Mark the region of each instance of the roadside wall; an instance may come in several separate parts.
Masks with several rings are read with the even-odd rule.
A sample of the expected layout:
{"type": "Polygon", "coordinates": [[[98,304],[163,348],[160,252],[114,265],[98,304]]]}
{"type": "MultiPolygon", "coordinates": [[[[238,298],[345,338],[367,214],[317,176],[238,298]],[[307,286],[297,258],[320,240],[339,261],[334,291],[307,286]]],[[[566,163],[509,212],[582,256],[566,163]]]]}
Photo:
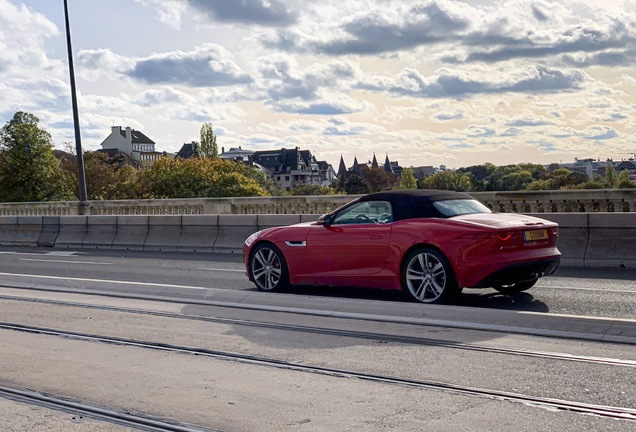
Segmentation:
{"type": "MultiPolygon", "coordinates": [[[[15,203],[0,203],[0,216],[57,216],[80,215],[127,215],[131,216],[144,215],[213,215],[236,214],[262,215],[266,214],[283,215],[325,214],[353,200],[360,195],[320,195],[314,196],[227,197],[223,198],[155,199],[140,200],[86,201],[15,203]]],[[[589,190],[519,191],[471,192],[472,196],[496,212],[536,213],[557,213],[636,212],[636,189],[597,189],[589,190]]]]}
{"type": "MultiPolygon", "coordinates": [[[[269,214],[255,215],[239,215],[119,216],[115,215],[71,216],[17,216],[0,216],[0,245],[11,246],[46,246],[58,248],[85,248],[130,250],[241,253],[243,242],[250,234],[265,228],[317,220],[318,215],[269,214]]],[[[532,215],[556,222],[561,226],[558,246],[562,253],[562,265],[578,267],[619,267],[636,268],[636,213],[537,213],[532,215]]]]}

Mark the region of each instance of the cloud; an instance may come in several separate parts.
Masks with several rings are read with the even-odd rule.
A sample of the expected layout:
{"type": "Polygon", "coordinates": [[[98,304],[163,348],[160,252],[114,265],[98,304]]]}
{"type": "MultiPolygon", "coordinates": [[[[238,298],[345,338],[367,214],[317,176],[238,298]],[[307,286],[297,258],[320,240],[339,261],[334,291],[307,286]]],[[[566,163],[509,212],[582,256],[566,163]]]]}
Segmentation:
{"type": "Polygon", "coordinates": [[[108,49],[89,49],[80,51],[76,56],[77,69],[76,73],[86,80],[93,81],[103,77],[108,77],[113,78],[126,70],[133,68],[136,60],[119,55],[108,49]]]}
{"type": "Polygon", "coordinates": [[[595,53],[591,58],[607,61],[613,61],[622,60],[625,48],[632,46],[636,43],[636,27],[634,22],[615,18],[603,23],[587,22],[571,27],[566,27],[556,30],[534,32],[530,34],[523,34],[505,35],[498,32],[492,33],[482,31],[471,36],[473,45],[494,46],[488,50],[480,50],[469,53],[463,61],[468,62],[485,62],[490,63],[520,58],[543,58],[571,53],[595,53]],[[616,49],[619,53],[612,53],[616,49]]]}
{"type": "Polygon", "coordinates": [[[348,63],[314,64],[302,70],[294,58],[286,56],[271,56],[259,59],[257,66],[258,85],[266,92],[269,99],[275,101],[287,99],[297,99],[308,101],[317,99],[321,89],[335,90],[342,87],[342,82],[351,82],[357,73],[355,66],[348,63]]]}
{"type": "Polygon", "coordinates": [[[597,141],[610,139],[617,138],[619,135],[615,129],[610,127],[604,126],[594,126],[588,129],[583,137],[584,139],[593,140],[597,140],[597,141]]]}
{"type": "Polygon", "coordinates": [[[211,19],[218,22],[231,23],[254,24],[265,26],[287,26],[296,22],[298,18],[298,13],[289,8],[286,1],[280,0],[238,0],[234,1],[222,0],[185,0],[188,4],[197,10],[204,13],[211,19]]]}
{"type": "Polygon", "coordinates": [[[467,130],[466,134],[467,136],[472,138],[481,137],[488,137],[497,135],[495,130],[491,128],[487,128],[474,125],[470,125],[467,130]]]}
{"type": "Polygon", "coordinates": [[[539,5],[535,4],[534,4],[530,6],[534,17],[538,20],[541,21],[546,21],[550,18],[549,17],[542,9],[539,5]]]}
{"type": "Polygon", "coordinates": [[[23,4],[17,6],[7,0],[0,0],[0,74],[8,72],[14,67],[25,68],[43,68],[51,66],[45,50],[44,43],[59,34],[58,27],[42,14],[35,11],[23,4]]]}
{"type": "Polygon", "coordinates": [[[249,91],[261,95],[267,105],[280,112],[316,115],[334,115],[358,112],[364,109],[365,105],[346,95],[349,88],[361,72],[356,66],[348,62],[316,63],[302,69],[293,57],[285,55],[273,55],[259,58],[254,64],[255,72],[255,82],[249,91]]]}
{"type": "Polygon", "coordinates": [[[618,51],[610,51],[592,54],[593,55],[580,54],[566,54],[561,57],[561,62],[566,65],[582,68],[586,68],[592,66],[628,66],[636,63],[636,49],[628,49],[630,50],[618,51]]]}
{"type": "Polygon", "coordinates": [[[434,114],[431,118],[435,120],[441,121],[460,120],[464,118],[464,113],[461,111],[457,110],[457,111],[451,113],[447,112],[442,112],[434,114]]]}
{"type": "Polygon", "coordinates": [[[334,97],[322,101],[308,102],[279,102],[275,104],[271,104],[272,108],[276,111],[288,113],[315,115],[335,115],[348,114],[362,111],[364,107],[356,100],[346,97],[334,97]]]}
{"type": "Polygon", "coordinates": [[[522,118],[520,119],[516,119],[505,123],[509,126],[518,127],[533,127],[550,125],[555,124],[551,122],[543,119],[529,118],[522,118]]]}
{"type": "Polygon", "coordinates": [[[591,19],[584,19],[580,9],[567,4],[538,0],[529,3],[524,0],[510,0],[502,4],[486,4],[477,6],[470,2],[433,0],[426,2],[374,2],[372,7],[366,2],[339,3],[342,10],[340,16],[316,14],[299,20],[298,25],[278,30],[273,34],[264,34],[260,41],[265,47],[298,53],[314,53],[336,57],[348,55],[370,56],[374,55],[418,57],[431,56],[431,51],[443,47],[443,52],[434,55],[448,64],[484,63],[489,64],[519,59],[539,59],[543,64],[552,66],[563,65],[585,68],[596,65],[629,66],[635,62],[636,22],[635,14],[623,13],[610,15],[599,6],[589,14],[591,19]]]}
{"type": "Polygon", "coordinates": [[[137,2],[144,5],[155,12],[158,15],[161,22],[174,29],[179,29],[181,25],[182,14],[183,14],[187,6],[182,0],[134,0],[137,2]]]}
{"type": "Polygon", "coordinates": [[[512,137],[519,136],[522,132],[523,131],[519,128],[513,127],[512,128],[508,128],[501,133],[500,136],[505,137],[512,137]]]}
{"type": "Polygon", "coordinates": [[[386,10],[376,12],[372,11],[365,15],[358,16],[343,25],[342,29],[346,35],[341,39],[315,44],[313,48],[317,52],[333,55],[352,54],[360,54],[367,55],[407,49],[422,45],[431,44],[446,40],[466,29],[469,24],[468,20],[461,14],[456,13],[444,7],[439,2],[432,2],[428,4],[419,4],[408,9],[390,12],[386,10]]]}
{"type": "Polygon", "coordinates": [[[174,105],[178,104],[182,105],[187,104],[191,104],[194,102],[194,98],[188,94],[169,87],[158,89],[151,89],[137,95],[134,100],[135,103],[141,106],[147,107],[151,107],[163,104],[170,104],[174,105]]]}
{"type": "Polygon", "coordinates": [[[525,93],[558,92],[578,89],[587,79],[586,75],[577,70],[565,71],[539,66],[511,74],[497,81],[484,78],[480,80],[468,78],[468,74],[457,71],[445,71],[444,74],[427,78],[422,76],[418,71],[411,69],[406,69],[399,75],[392,77],[373,76],[365,79],[356,86],[361,89],[380,92],[387,92],[397,96],[417,97],[424,98],[463,97],[475,94],[504,93],[510,92],[525,93]]]}
{"type": "Polygon", "coordinates": [[[566,72],[556,69],[540,66],[536,66],[533,70],[529,71],[527,78],[522,79],[512,85],[500,87],[497,91],[527,92],[555,92],[573,90],[579,89],[587,79],[586,75],[578,70],[571,70],[566,72]]]}
{"type": "Polygon", "coordinates": [[[554,142],[542,140],[537,140],[539,141],[531,141],[528,143],[536,145],[543,151],[546,152],[558,152],[556,151],[562,150],[558,144],[554,142]]]}
{"type": "Polygon", "coordinates": [[[221,46],[214,44],[204,44],[190,52],[175,51],[153,55],[137,61],[132,69],[124,72],[129,77],[147,84],[172,84],[196,87],[204,87],[227,86],[250,83],[252,80],[250,76],[242,72],[240,68],[235,64],[230,53],[221,46]]]}
{"type": "Polygon", "coordinates": [[[323,130],[322,135],[327,136],[349,136],[373,134],[379,135],[385,132],[384,128],[368,123],[357,123],[351,122],[337,118],[328,119],[328,125],[323,130]]]}

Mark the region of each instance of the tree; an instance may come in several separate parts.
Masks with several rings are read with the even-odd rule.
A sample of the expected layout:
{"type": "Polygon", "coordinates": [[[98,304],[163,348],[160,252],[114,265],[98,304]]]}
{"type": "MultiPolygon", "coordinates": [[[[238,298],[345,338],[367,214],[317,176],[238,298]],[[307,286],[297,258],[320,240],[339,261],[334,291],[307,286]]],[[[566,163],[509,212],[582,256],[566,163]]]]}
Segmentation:
{"type": "Polygon", "coordinates": [[[511,191],[517,191],[526,189],[531,183],[535,180],[530,172],[524,170],[520,171],[514,172],[502,176],[501,180],[504,190],[511,191]]]}
{"type": "Polygon", "coordinates": [[[417,181],[414,175],[412,170],[408,168],[403,168],[400,179],[399,189],[417,189],[417,181]]]}
{"type": "Polygon", "coordinates": [[[245,175],[247,169],[244,164],[220,159],[201,159],[197,158],[181,159],[175,159],[161,158],[148,169],[142,172],[141,177],[144,195],[150,198],[184,198],[207,197],[252,196],[265,196],[269,193],[255,180],[245,175]]]}
{"type": "Polygon", "coordinates": [[[45,130],[38,126],[39,120],[35,115],[20,111],[15,113],[12,119],[8,121],[0,131],[0,201],[11,202],[44,201],[77,199],[72,188],[72,182],[58,166],[58,162],[54,155],[51,135],[45,130]]]}
{"type": "Polygon", "coordinates": [[[305,184],[303,185],[298,185],[290,191],[290,195],[298,196],[315,195],[333,195],[337,193],[335,189],[331,187],[314,184],[305,184]]]}
{"type": "Polygon", "coordinates": [[[602,182],[606,188],[617,188],[619,183],[618,176],[611,162],[609,160],[606,164],[605,175],[602,182]]]}
{"type": "Polygon", "coordinates": [[[619,174],[617,179],[618,183],[617,187],[620,188],[636,188],[636,183],[630,180],[628,171],[626,170],[622,170],[619,174]]]}
{"type": "Polygon", "coordinates": [[[367,185],[369,192],[377,192],[391,189],[395,186],[396,180],[395,175],[389,173],[382,168],[371,168],[363,167],[360,172],[360,174],[367,185]]]}
{"type": "Polygon", "coordinates": [[[452,170],[446,170],[429,176],[424,179],[424,184],[425,188],[466,192],[472,190],[472,184],[471,175],[452,170]]]}
{"type": "Polygon", "coordinates": [[[213,131],[212,124],[205,122],[201,128],[200,133],[200,146],[199,153],[202,158],[210,158],[217,159],[219,155],[218,154],[217,137],[213,131]]]}
{"type": "Polygon", "coordinates": [[[344,185],[344,189],[347,194],[366,194],[370,192],[370,188],[362,176],[354,172],[347,175],[346,180],[344,185]]]}
{"type": "Polygon", "coordinates": [[[467,167],[458,169],[457,172],[462,173],[470,174],[473,185],[473,190],[478,191],[484,191],[493,190],[492,183],[492,175],[498,167],[491,163],[486,163],[486,164],[467,167]]]}
{"type": "Polygon", "coordinates": [[[140,186],[139,181],[140,171],[132,166],[123,164],[119,167],[117,158],[112,159],[105,153],[94,151],[89,151],[84,153],[84,159],[87,183],[87,188],[89,192],[89,199],[96,200],[133,199],[141,198],[140,186]]]}

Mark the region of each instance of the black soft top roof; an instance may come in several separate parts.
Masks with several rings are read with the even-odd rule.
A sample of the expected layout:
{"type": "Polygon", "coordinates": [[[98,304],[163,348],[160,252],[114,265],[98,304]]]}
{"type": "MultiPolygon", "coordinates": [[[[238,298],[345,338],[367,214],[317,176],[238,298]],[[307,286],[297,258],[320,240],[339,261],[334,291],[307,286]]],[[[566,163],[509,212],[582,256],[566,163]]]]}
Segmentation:
{"type": "Polygon", "coordinates": [[[456,199],[473,199],[473,197],[466,193],[453,191],[429,189],[409,189],[405,190],[394,190],[374,193],[360,197],[360,201],[375,201],[377,200],[388,201],[392,203],[398,201],[402,202],[411,199],[415,201],[426,201],[430,202],[443,200],[456,199]]]}
{"type": "Polygon", "coordinates": [[[441,190],[419,189],[413,190],[397,190],[374,193],[360,197],[358,201],[386,201],[390,203],[393,208],[393,221],[416,218],[426,218],[435,217],[444,218],[446,217],[433,206],[433,203],[437,201],[463,199],[475,199],[467,193],[441,190]]]}

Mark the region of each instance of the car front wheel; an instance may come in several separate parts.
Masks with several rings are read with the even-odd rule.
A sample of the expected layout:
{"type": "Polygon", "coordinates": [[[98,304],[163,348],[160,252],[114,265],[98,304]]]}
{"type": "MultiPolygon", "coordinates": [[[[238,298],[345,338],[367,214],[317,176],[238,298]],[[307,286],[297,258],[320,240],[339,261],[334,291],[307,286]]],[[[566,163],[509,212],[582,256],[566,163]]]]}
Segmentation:
{"type": "Polygon", "coordinates": [[[457,284],[452,267],[444,255],[436,249],[428,248],[422,248],[414,251],[410,254],[405,261],[402,278],[402,283],[404,291],[408,293],[412,299],[424,303],[442,303],[447,302],[460,293],[461,291],[457,284]]]}
{"type": "Polygon", "coordinates": [[[250,271],[253,280],[258,290],[267,291],[276,291],[283,288],[287,285],[288,275],[286,266],[283,255],[274,245],[265,243],[257,246],[251,254],[250,263],[250,271]]]}

